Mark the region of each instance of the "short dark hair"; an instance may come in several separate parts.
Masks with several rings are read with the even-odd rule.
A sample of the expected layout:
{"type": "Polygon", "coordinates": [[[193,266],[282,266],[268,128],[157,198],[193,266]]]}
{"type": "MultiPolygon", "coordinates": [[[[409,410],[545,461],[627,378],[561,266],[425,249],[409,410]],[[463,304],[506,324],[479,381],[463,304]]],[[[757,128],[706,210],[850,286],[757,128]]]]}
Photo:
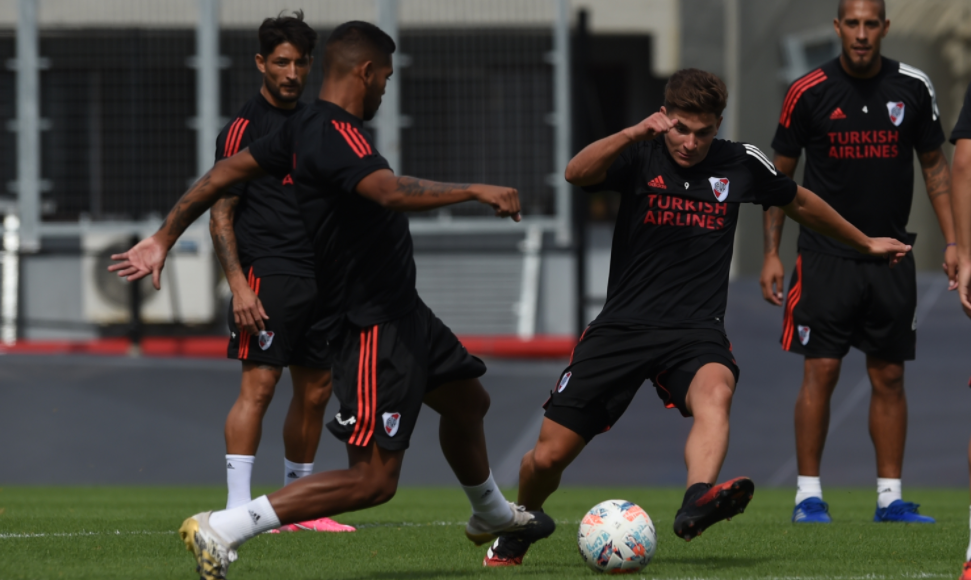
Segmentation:
{"type": "Polygon", "coordinates": [[[666,84],[664,102],[666,108],[679,110],[691,113],[713,113],[716,117],[720,117],[726,106],[728,95],[727,87],[721,79],[712,73],[692,68],[679,70],[672,75],[666,84]]]}
{"type": "Polygon", "coordinates": [[[345,67],[353,67],[362,58],[373,58],[377,56],[388,58],[396,51],[396,45],[394,41],[389,35],[373,24],[361,21],[348,21],[335,28],[326,41],[326,48],[324,60],[324,72],[328,74],[339,59],[345,67]]]}
{"type": "Polygon", "coordinates": [[[299,50],[303,56],[312,56],[317,40],[317,33],[303,21],[304,15],[302,10],[293,11],[293,16],[284,16],[283,11],[275,18],[266,18],[259,28],[258,35],[260,46],[260,54],[266,59],[280,44],[289,43],[299,50]]]}
{"type": "MultiPolygon", "coordinates": [[[[886,9],[885,0],[867,0],[879,4],[879,18],[882,22],[886,20],[886,9]]],[[[846,4],[849,0],[839,0],[838,5],[838,19],[842,20],[845,14],[845,10],[846,4]]]]}

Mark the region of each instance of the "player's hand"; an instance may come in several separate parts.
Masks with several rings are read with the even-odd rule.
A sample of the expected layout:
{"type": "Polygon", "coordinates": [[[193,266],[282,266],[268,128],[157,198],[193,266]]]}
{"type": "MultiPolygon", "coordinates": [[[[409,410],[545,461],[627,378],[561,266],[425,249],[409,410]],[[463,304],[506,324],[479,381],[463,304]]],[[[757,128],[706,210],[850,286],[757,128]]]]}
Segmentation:
{"type": "Polygon", "coordinates": [[[945,247],[943,269],[949,281],[948,290],[951,291],[958,289],[958,267],[959,263],[957,247],[953,245],[945,247]]]}
{"type": "Polygon", "coordinates": [[[254,335],[265,329],[264,321],[269,319],[259,298],[249,286],[244,285],[238,288],[234,288],[232,302],[234,321],[238,328],[254,335]]]}
{"type": "Polygon", "coordinates": [[[892,238],[870,238],[866,253],[871,256],[888,258],[890,267],[894,267],[897,264],[911,251],[912,247],[897,240],[892,238]]]}
{"type": "Polygon", "coordinates": [[[520,202],[517,190],[509,187],[478,184],[470,186],[470,190],[474,193],[476,201],[493,207],[496,217],[510,217],[517,222],[521,221],[520,206],[520,202]]]}
{"type": "Polygon", "coordinates": [[[119,277],[124,277],[130,282],[136,281],[150,274],[152,275],[152,283],[156,290],[160,290],[160,274],[163,268],[167,256],[168,248],[153,235],[141,241],[124,253],[111,255],[111,259],[118,262],[108,267],[109,271],[116,272],[119,277]]]}
{"type": "Polygon", "coordinates": [[[634,141],[641,141],[653,139],[658,135],[666,132],[676,126],[677,121],[669,118],[665,113],[658,112],[653,114],[639,123],[624,130],[625,133],[634,141]]]}
{"type": "Polygon", "coordinates": [[[966,315],[971,319],[971,260],[961,260],[957,271],[958,281],[957,289],[962,307],[966,315]]]}
{"type": "Polygon", "coordinates": [[[766,301],[777,306],[782,306],[784,287],[784,270],[782,262],[777,254],[766,254],[761,272],[760,281],[763,296],[766,301]]]}

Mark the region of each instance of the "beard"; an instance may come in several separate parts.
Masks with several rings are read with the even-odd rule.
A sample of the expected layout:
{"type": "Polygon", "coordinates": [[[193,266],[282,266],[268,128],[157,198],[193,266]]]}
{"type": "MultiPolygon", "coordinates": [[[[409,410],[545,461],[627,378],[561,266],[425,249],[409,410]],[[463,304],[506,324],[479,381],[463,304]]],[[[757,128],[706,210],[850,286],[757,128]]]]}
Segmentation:
{"type": "Polygon", "coordinates": [[[280,102],[287,103],[292,103],[298,101],[302,92],[302,86],[298,86],[294,94],[286,94],[281,91],[279,86],[268,82],[265,85],[274,98],[280,102]]]}
{"type": "Polygon", "coordinates": [[[851,71],[858,74],[864,74],[869,72],[873,67],[880,57],[879,51],[872,47],[871,52],[871,56],[869,60],[861,61],[854,60],[852,52],[845,49],[843,51],[844,60],[851,71]]]}

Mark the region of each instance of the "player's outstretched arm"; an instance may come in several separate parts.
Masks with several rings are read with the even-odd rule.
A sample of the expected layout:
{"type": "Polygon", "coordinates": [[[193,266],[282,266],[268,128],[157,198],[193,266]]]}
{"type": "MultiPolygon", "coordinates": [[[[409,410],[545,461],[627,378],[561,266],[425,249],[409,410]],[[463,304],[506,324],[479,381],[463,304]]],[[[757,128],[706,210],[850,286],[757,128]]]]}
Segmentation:
{"type": "Polygon", "coordinates": [[[918,155],[928,195],[938,219],[941,230],[947,244],[944,249],[944,258],[943,269],[949,280],[949,290],[955,290],[957,286],[958,253],[955,246],[954,227],[950,198],[951,194],[951,174],[946,157],[940,147],[938,149],[918,155]]]}
{"type": "Polygon", "coordinates": [[[625,148],[636,142],[652,139],[674,127],[677,122],[671,119],[663,112],[653,114],[636,125],[590,144],[573,157],[566,167],[565,178],[571,184],[581,187],[594,185],[602,182],[606,179],[608,170],[625,148]]]}
{"type": "Polygon", "coordinates": [[[210,209],[210,232],[215,252],[225,274],[232,293],[232,304],[234,320],[237,327],[254,335],[265,328],[263,320],[268,318],[257,295],[250,286],[239,261],[237,243],[234,230],[235,210],[241,198],[233,193],[225,193],[210,209]]]}
{"type": "Polygon", "coordinates": [[[951,199],[955,229],[955,237],[957,245],[958,265],[958,288],[961,304],[965,313],[971,318],[971,139],[958,139],[953,158],[953,191],[951,199]]]}
{"type": "MultiPolygon", "coordinates": [[[[774,305],[781,306],[784,288],[784,267],[778,253],[785,219],[785,213],[781,208],[771,207],[763,214],[764,246],[764,260],[760,279],[760,283],[764,299],[774,305]]],[[[798,164],[798,158],[793,158],[776,153],[773,161],[778,170],[792,179],[798,164]]]]}
{"type": "Polygon", "coordinates": [[[358,183],[356,190],[359,194],[387,208],[397,211],[424,211],[467,201],[477,201],[493,208],[497,217],[510,217],[517,222],[521,220],[518,192],[515,188],[481,184],[451,183],[438,182],[405,176],[397,176],[389,169],[380,169],[368,175],[358,183]]]}
{"type": "Polygon", "coordinates": [[[138,243],[127,252],[112,255],[111,259],[117,262],[107,268],[130,281],[135,281],[151,274],[154,287],[160,290],[160,276],[168,251],[186,228],[215,203],[226,189],[234,184],[253,179],[263,175],[263,171],[246,148],[237,154],[216,163],[213,168],[193,184],[170,211],[159,230],[154,234],[138,243]]]}
{"type": "Polygon", "coordinates": [[[792,202],[782,208],[789,217],[798,223],[852,247],[863,254],[888,258],[891,266],[896,265],[911,250],[911,246],[891,238],[870,238],[846,220],[827,203],[808,189],[798,186],[796,195],[792,202]]]}

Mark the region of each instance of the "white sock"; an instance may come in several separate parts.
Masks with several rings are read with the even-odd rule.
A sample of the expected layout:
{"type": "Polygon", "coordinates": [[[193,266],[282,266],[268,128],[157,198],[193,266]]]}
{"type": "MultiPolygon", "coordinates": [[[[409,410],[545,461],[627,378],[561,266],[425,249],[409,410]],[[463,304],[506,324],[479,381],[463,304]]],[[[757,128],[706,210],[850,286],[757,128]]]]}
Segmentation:
{"type": "Polygon", "coordinates": [[[800,476],[797,477],[797,492],[795,500],[796,505],[809,498],[814,497],[822,500],[823,496],[820,477],[800,476]]]}
{"type": "Polygon", "coordinates": [[[475,486],[462,486],[471,504],[473,513],[481,519],[491,525],[501,525],[510,521],[513,516],[509,505],[496,484],[490,470],[489,478],[483,483],[475,486]]]}
{"type": "Polygon", "coordinates": [[[881,478],[877,478],[878,508],[887,508],[893,501],[902,499],[902,484],[901,479],[881,478]]]}
{"type": "Polygon", "coordinates": [[[284,482],[284,486],[288,485],[305,476],[312,474],[314,463],[295,463],[290,461],[285,458],[284,482]]]}
{"type": "Polygon", "coordinates": [[[968,549],[966,553],[966,561],[967,561],[971,562],[971,543],[969,543],[969,545],[968,549]]]}
{"type": "Polygon", "coordinates": [[[229,546],[234,549],[249,539],[268,530],[278,528],[281,524],[267,497],[264,495],[243,505],[233,508],[212,513],[209,522],[214,531],[231,545],[229,546]]]}
{"type": "Polygon", "coordinates": [[[251,501],[251,478],[255,456],[249,455],[236,455],[226,454],[227,485],[228,489],[227,509],[234,508],[251,501]]]}

